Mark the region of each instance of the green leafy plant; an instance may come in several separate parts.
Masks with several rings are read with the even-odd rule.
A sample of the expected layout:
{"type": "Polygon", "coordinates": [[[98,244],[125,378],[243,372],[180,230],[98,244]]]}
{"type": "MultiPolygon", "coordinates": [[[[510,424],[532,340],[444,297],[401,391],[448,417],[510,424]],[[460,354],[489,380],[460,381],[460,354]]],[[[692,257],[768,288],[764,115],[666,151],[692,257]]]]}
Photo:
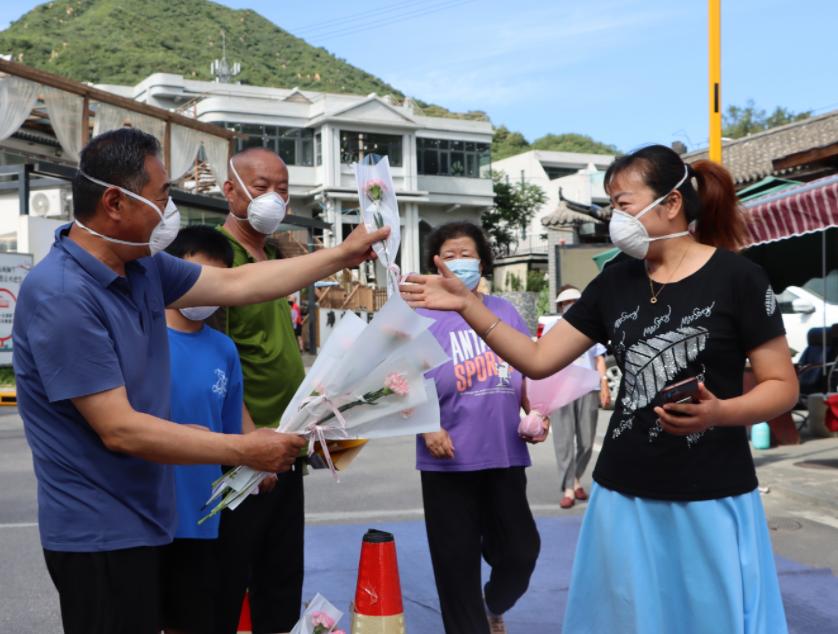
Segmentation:
{"type": "Polygon", "coordinates": [[[518,275],[510,272],[507,273],[505,282],[508,289],[514,292],[519,292],[522,290],[523,286],[521,279],[518,275]]]}
{"type": "Polygon", "coordinates": [[[482,214],[481,221],[484,229],[489,237],[495,254],[499,256],[507,256],[517,243],[517,235],[522,227],[527,225],[538,208],[546,202],[547,198],[546,194],[540,186],[525,182],[510,182],[506,176],[500,173],[492,172],[495,201],[494,207],[482,214]]]}
{"type": "Polygon", "coordinates": [[[0,386],[13,386],[16,384],[14,372],[12,366],[0,366],[0,386]]]}
{"type": "Polygon", "coordinates": [[[729,105],[723,116],[723,136],[730,138],[739,138],[775,127],[805,119],[811,116],[810,110],[797,113],[793,112],[788,109],[778,106],[769,114],[765,110],[757,108],[753,100],[748,100],[744,107],[729,105]]]}
{"type": "Polygon", "coordinates": [[[549,284],[542,271],[532,270],[533,271],[528,271],[527,276],[526,291],[538,293],[549,284]]]}
{"type": "Polygon", "coordinates": [[[539,292],[536,303],[536,309],[538,317],[545,315],[555,313],[554,307],[550,299],[549,286],[544,286],[539,292]]]}

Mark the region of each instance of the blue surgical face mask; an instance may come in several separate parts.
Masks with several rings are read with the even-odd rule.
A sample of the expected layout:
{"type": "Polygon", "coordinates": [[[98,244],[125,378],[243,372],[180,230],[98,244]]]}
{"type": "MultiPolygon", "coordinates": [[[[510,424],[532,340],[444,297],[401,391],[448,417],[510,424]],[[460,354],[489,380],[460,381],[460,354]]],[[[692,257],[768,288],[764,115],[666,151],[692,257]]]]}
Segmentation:
{"type": "Polygon", "coordinates": [[[445,261],[447,268],[470,290],[474,290],[478,286],[481,277],[480,260],[475,258],[463,258],[445,261]]]}

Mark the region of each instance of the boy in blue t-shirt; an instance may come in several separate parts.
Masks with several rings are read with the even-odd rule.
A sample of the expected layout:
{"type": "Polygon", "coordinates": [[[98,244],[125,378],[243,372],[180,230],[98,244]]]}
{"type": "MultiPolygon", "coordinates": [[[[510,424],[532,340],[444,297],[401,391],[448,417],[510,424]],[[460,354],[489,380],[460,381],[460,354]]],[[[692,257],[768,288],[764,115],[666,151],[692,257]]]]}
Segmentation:
{"type": "MultiPolygon", "coordinates": [[[[204,325],[205,321],[218,307],[166,309],[171,367],[171,421],[187,424],[200,420],[210,431],[234,434],[242,433],[243,403],[243,380],[238,353],[232,340],[218,331],[204,325]]],[[[211,493],[211,484],[223,473],[219,464],[174,466],[178,523],[174,541],[162,550],[162,614],[166,632],[200,633],[213,631],[214,602],[220,574],[216,561],[219,515],[198,526],[198,520],[206,514],[204,506],[211,493]]],[[[191,226],[182,229],[167,250],[172,255],[206,266],[232,267],[233,255],[229,240],[210,226],[191,226]]]]}

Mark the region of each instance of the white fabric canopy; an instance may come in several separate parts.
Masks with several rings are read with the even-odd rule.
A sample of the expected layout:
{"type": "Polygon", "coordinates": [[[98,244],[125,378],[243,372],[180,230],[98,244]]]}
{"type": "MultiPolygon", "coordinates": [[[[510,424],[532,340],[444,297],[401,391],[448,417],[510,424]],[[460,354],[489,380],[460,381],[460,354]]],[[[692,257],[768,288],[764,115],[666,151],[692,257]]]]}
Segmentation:
{"type": "Polygon", "coordinates": [[[162,146],[164,142],[166,122],[162,120],[113,105],[98,102],[94,124],[94,135],[96,135],[128,125],[141,130],[156,137],[162,146]]]}
{"type": "Polygon", "coordinates": [[[82,145],[83,116],[84,98],[79,95],[46,86],[42,86],[42,93],[47,109],[51,125],[57,139],[66,155],[74,161],[78,161],[82,145]]]}
{"type": "Polygon", "coordinates": [[[224,183],[227,179],[228,169],[228,160],[229,144],[226,138],[213,136],[208,134],[202,134],[202,141],[208,162],[216,178],[216,182],[219,188],[222,188],[224,183]]]}
{"type": "Polygon", "coordinates": [[[183,126],[173,124],[171,127],[171,164],[169,170],[169,175],[172,180],[177,180],[187,172],[193,165],[201,145],[204,136],[209,136],[197,130],[183,126]]]}
{"type": "Polygon", "coordinates": [[[0,77],[0,141],[9,137],[19,129],[31,112],[36,102],[40,86],[36,83],[14,76],[0,77]]]}

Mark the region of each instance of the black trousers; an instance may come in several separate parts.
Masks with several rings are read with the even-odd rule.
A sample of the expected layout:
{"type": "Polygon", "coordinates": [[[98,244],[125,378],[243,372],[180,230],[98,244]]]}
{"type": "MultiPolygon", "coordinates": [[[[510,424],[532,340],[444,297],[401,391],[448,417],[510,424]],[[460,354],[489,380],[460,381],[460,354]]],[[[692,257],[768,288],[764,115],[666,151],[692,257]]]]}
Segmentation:
{"type": "Polygon", "coordinates": [[[421,472],[426,529],[444,626],[447,634],[489,634],[486,607],[494,614],[502,614],[511,608],[526,591],[540,550],[540,539],[526,496],[526,475],[522,467],[466,472],[421,472]],[[491,567],[490,579],[481,589],[481,555],[491,567]]]}
{"type": "Polygon", "coordinates": [[[79,553],[44,550],[45,561],[51,578],[59,594],[62,623],[65,634],[158,634],[160,626],[159,547],[139,547],[112,551],[79,553]]]}
{"type": "Polygon", "coordinates": [[[298,461],[290,472],[279,474],[275,489],[271,493],[250,496],[235,511],[225,510],[221,515],[218,556],[221,576],[215,634],[235,634],[245,592],[249,587],[251,614],[254,634],[289,632],[300,618],[304,572],[304,498],[302,461],[298,461]]]}

